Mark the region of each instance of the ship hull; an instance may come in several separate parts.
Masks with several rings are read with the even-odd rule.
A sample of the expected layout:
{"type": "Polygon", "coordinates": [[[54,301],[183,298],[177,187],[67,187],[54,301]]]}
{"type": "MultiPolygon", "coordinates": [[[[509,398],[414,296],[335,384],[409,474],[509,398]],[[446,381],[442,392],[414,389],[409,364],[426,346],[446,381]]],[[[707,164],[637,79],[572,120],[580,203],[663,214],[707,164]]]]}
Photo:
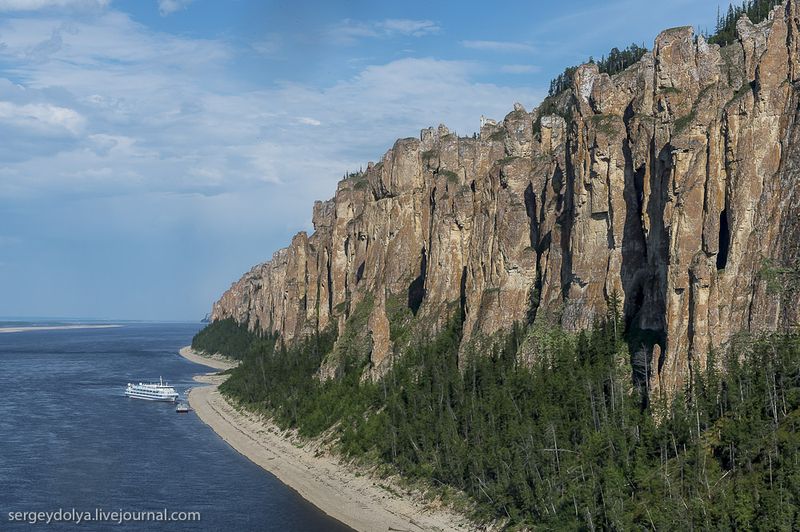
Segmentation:
{"type": "Polygon", "coordinates": [[[145,400],[151,401],[164,402],[176,402],[177,397],[153,397],[140,395],[132,393],[127,393],[126,391],[125,395],[130,398],[145,400]]]}

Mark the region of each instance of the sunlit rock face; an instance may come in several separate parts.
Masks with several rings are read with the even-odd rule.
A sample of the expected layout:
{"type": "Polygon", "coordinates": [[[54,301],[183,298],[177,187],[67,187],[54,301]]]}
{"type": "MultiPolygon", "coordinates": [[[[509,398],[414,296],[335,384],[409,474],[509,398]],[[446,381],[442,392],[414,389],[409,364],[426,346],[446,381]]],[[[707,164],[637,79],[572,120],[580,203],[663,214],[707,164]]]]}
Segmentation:
{"type": "Polygon", "coordinates": [[[775,8],[769,18],[756,26],[742,18],[737,42],[722,49],[683,27],[661,32],[651,52],[623,73],[610,77],[591,64],[578,68],[572,89],[558,98],[561,116],[527,112],[520,104],[502,121],[482,120],[480,136],[460,139],[443,126],[423,130],[418,138],[401,139],[363,173],[341,181],[333,199],[313,205],[314,234],[298,233],[289,246],[243,276],[214,305],[212,319],[231,317],[253,328],[279,333],[287,342],[332,325],[342,330],[349,314],[370,293],[373,303],[368,325],[372,350],[367,376],[381,376],[393,358],[386,299],[400,300],[433,332],[458,311],[464,319],[464,343],[532,319],[559,324],[570,331],[585,328],[606,315],[611,295],[618,294],[629,328],[646,330],[654,340],[631,346],[641,360],[651,361],[651,389],[669,394],[682,387],[693,368],[705,368],[709,350],[724,348],[734,333],[778,330],[798,324],[798,292],[769,289],[782,270],[798,267],[800,242],[798,87],[800,80],[800,10],[794,1],[775,8]]]}

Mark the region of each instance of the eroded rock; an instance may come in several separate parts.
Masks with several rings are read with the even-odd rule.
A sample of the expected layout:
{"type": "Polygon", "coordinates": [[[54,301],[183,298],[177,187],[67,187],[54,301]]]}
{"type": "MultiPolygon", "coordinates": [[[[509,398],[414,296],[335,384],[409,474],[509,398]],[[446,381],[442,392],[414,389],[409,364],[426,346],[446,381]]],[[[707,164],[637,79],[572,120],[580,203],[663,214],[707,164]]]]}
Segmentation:
{"type": "Polygon", "coordinates": [[[626,71],[611,77],[586,64],[577,70],[573,89],[560,100],[569,104],[569,120],[557,115],[541,116],[518,105],[501,123],[483,119],[478,138],[459,138],[443,126],[423,130],[418,138],[398,140],[376,165],[340,183],[333,200],[314,204],[314,234],[299,233],[289,246],[243,276],[214,305],[212,319],[231,317],[249,326],[280,333],[287,341],[333,324],[341,329],[350,310],[369,293],[376,301],[368,322],[373,345],[367,377],[380,377],[392,359],[386,298],[407,302],[417,321],[436,331],[456,312],[464,318],[464,341],[510,327],[515,321],[548,320],[573,331],[587,327],[607,313],[608,300],[616,293],[622,301],[628,329],[646,331],[641,344],[630,347],[650,364],[650,389],[670,394],[685,384],[690,367],[704,367],[709,349],[720,349],[739,331],[769,331],[797,325],[799,301],[797,292],[767,290],[764,263],[797,269],[800,256],[798,100],[798,8],[795,1],[777,7],[762,24],[739,21],[739,40],[723,50],[685,28],[668,29],[657,37],[653,51],[626,71]]]}

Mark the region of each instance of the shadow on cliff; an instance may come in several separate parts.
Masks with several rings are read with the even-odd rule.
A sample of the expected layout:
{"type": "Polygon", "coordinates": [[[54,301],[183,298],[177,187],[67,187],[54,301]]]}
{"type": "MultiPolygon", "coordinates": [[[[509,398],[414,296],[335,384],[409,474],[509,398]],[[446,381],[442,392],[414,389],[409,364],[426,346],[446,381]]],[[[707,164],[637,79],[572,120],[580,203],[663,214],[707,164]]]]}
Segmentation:
{"type": "MultiPolygon", "coordinates": [[[[664,327],[667,251],[664,218],[665,197],[663,188],[664,176],[669,170],[671,159],[669,143],[661,149],[657,157],[651,157],[649,177],[650,193],[647,203],[647,214],[650,221],[650,232],[646,235],[644,223],[646,162],[635,168],[629,138],[623,141],[623,152],[625,160],[625,179],[623,195],[625,206],[625,220],[622,243],[621,283],[625,298],[623,314],[634,385],[642,391],[643,400],[646,405],[648,384],[654,375],[658,373],[663,365],[666,345],[666,332],[664,327]],[[660,348],[659,360],[652,360],[654,346],[658,344],[660,348]]],[[[629,105],[624,116],[627,128],[633,112],[629,105]]],[[[655,156],[655,143],[651,138],[650,153],[655,156]]]]}

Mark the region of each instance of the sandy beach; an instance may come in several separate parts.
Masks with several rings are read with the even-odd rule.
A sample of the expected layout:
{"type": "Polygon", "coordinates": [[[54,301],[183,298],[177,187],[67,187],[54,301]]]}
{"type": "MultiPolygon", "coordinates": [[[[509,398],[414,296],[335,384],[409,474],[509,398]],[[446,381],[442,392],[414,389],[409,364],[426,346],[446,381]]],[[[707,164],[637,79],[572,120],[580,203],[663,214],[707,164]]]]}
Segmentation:
{"type": "Polygon", "coordinates": [[[238,362],[218,354],[209,356],[209,355],[199,353],[193,350],[189,345],[179,350],[179,354],[190,361],[210,367],[219,370],[226,370],[236,366],[238,362]]]}
{"type": "MultiPolygon", "coordinates": [[[[400,497],[404,490],[389,481],[358,472],[332,455],[315,442],[302,443],[290,434],[282,431],[267,419],[236,408],[220,394],[217,386],[226,379],[224,375],[209,374],[195,377],[196,381],[207,384],[190,390],[189,403],[199,417],[236,450],[295,490],[304,498],[331,516],[359,531],[403,531],[470,530],[470,525],[464,518],[445,509],[427,504],[419,497],[410,494],[400,497]]],[[[182,348],[180,354],[190,360],[217,369],[227,369],[233,366],[230,361],[206,357],[187,348],[182,348]]]]}

